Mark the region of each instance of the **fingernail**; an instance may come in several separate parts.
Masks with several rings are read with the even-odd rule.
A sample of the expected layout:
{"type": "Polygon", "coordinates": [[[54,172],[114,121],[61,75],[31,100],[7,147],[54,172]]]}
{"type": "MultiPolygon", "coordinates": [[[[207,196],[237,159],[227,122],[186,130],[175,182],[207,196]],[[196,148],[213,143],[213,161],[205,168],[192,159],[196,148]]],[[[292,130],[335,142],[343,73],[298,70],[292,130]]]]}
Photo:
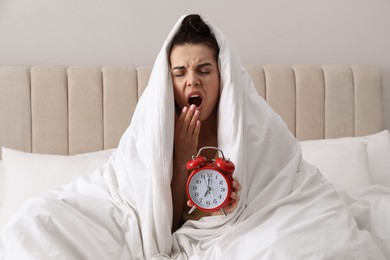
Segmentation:
{"type": "Polygon", "coordinates": [[[183,107],[182,112],[184,113],[189,109],[186,107],[187,106],[183,107]]]}
{"type": "Polygon", "coordinates": [[[190,107],[191,110],[195,110],[196,107],[193,103],[190,107]]]}

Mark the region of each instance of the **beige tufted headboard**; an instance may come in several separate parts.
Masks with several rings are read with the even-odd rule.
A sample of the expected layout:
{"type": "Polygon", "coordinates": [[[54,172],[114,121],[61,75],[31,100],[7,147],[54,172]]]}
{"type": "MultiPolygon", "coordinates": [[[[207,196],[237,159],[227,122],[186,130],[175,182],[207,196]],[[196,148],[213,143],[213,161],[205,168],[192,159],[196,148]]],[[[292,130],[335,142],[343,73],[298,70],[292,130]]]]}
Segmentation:
{"type": "MultiPolygon", "coordinates": [[[[64,67],[46,66],[24,67],[0,66],[0,145],[29,152],[55,154],[74,154],[112,148],[116,147],[121,136],[129,124],[138,99],[146,86],[151,71],[151,67],[64,67]]],[[[381,73],[377,68],[364,66],[246,66],[258,91],[285,121],[293,134],[300,140],[331,138],[347,136],[358,136],[377,132],[383,129],[382,114],[382,96],[381,73]]]]}

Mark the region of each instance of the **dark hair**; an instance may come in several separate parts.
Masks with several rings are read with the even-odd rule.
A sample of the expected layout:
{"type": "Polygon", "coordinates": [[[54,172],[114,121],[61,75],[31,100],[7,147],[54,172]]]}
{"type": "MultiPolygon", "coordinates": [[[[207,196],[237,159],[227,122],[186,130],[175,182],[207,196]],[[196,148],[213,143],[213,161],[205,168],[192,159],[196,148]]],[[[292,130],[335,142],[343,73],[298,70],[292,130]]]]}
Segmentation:
{"type": "Polygon", "coordinates": [[[168,51],[168,57],[169,57],[174,47],[178,45],[191,44],[204,44],[214,50],[216,59],[218,59],[219,47],[215,37],[210,28],[202,19],[198,14],[192,14],[187,16],[183,19],[182,23],[179,29],[176,33],[171,42],[168,51]]]}

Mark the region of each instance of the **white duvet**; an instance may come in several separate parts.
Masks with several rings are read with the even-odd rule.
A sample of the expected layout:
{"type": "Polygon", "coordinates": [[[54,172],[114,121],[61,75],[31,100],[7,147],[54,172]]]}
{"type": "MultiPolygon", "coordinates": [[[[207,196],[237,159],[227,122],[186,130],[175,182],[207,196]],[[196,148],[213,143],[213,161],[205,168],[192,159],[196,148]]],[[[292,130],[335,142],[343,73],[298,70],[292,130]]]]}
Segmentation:
{"type": "Polygon", "coordinates": [[[15,214],[1,232],[1,254],[4,259],[236,259],[390,259],[390,213],[389,190],[383,187],[372,187],[354,197],[338,191],[312,166],[302,161],[299,143],[290,133],[284,123],[256,92],[248,74],[242,68],[240,61],[219,30],[212,26],[220,47],[221,97],[219,106],[218,139],[219,146],[236,165],[235,177],[241,182],[240,202],[236,210],[227,216],[205,217],[198,221],[188,221],[175,233],[171,235],[172,210],[171,189],[174,117],[174,99],[166,53],[168,44],[180,24],[181,18],[171,32],[158,56],[147,88],[139,101],[131,123],[121,140],[119,146],[103,169],[80,178],[59,190],[50,191],[37,198],[31,199],[15,214]]]}

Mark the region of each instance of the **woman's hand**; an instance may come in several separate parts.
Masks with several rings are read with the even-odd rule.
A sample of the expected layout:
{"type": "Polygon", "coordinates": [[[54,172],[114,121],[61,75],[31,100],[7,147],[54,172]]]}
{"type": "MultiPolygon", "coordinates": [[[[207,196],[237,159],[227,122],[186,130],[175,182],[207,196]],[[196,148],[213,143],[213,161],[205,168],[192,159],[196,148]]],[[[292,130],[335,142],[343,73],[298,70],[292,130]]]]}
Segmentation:
{"type": "MultiPolygon", "coordinates": [[[[240,199],[239,195],[238,194],[241,190],[241,186],[239,182],[235,179],[232,183],[232,187],[231,198],[232,200],[230,204],[224,208],[223,207],[223,211],[227,214],[232,213],[236,208],[240,199]]],[[[215,216],[223,214],[220,210],[219,210],[210,214],[211,216],[215,216]]],[[[189,200],[188,199],[187,204],[189,207],[193,207],[195,205],[189,200]]]]}
{"type": "Polygon", "coordinates": [[[193,155],[196,155],[197,151],[198,140],[200,129],[200,123],[199,118],[200,112],[193,104],[190,108],[184,107],[180,115],[175,118],[174,147],[174,164],[173,177],[171,183],[171,187],[173,207],[173,214],[172,233],[179,228],[186,195],[185,194],[185,187],[188,176],[188,171],[186,168],[186,162],[191,159],[193,155]]]}
{"type": "Polygon", "coordinates": [[[186,162],[191,159],[193,155],[196,155],[197,151],[198,141],[201,124],[199,120],[200,112],[201,111],[197,110],[195,105],[191,105],[190,108],[184,107],[180,115],[176,117],[175,124],[175,131],[174,136],[175,144],[175,162],[186,162]]]}

